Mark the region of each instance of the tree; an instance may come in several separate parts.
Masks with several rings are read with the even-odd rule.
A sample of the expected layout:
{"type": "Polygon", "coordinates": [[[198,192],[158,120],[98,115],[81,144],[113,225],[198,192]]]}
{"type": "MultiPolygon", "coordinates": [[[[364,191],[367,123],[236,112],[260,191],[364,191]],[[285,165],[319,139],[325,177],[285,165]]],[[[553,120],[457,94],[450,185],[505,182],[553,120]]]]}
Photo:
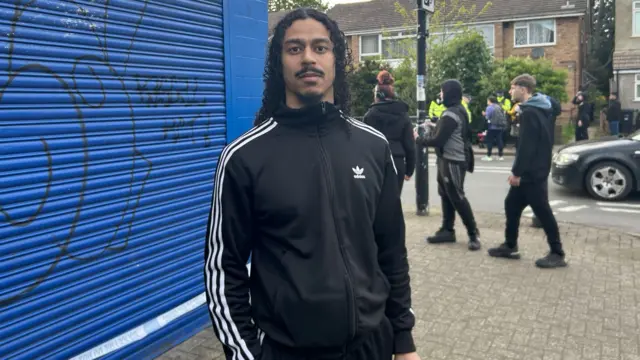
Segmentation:
{"type": "Polygon", "coordinates": [[[384,69],[391,72],[389,65],[375,60],[365,60],[353,71],[349,78],[349,83],[351,94],[351,115],[356,116],[363,116],[374,99],[373,89],[377,83],[376,77],[379,72],[384,69]]]}
{"type": "Polygon", "coordinates": [[[591,85],[602,93],[609,94],[609,81],[613,76],[613,53],[615,46],[615,0],[595,0],[592,12],[592,17],[590,22],[590,36],[588,40],[588,56],[586,66],[586,72],[590,75],[585,86],[591,85]]]}
{"type": "Polygon", "coordinates": [[[492,70],[479,81],[478,86],[480,90],[478,94],[476,103],[485,104],[487,98],[499,90],[505,91],[509,89],[511,80],[517,76],[526,73],[530,74],[536,78],[537,86],[538,91],[553,97],[561,102],[565,102],[569,100],[565,87],[568,75],[567,70],[558,70],[554,69],[551,61],[546,59],[538,59],[534,60],[529,57],[516,57],[512,56],[501,62],[495,62],[492,66],[492,70]]]}
{"type": "Polygon", "coordinates": [[[268,11],[270,12],[286,10],[291,10],[302,7],[307,7],[312,8],[323,11],[327,11],[329,6],[325,1],[321,0],[268,0],[268,11]]]}
{"type": "Polygon", "coordinates": [[[478,83],[482,78],[491,72],[492,57],[482,35],[472,30],[464,30],[462,33],[458,34],[451,40],[442,44],[435,44],[427,56],[427,65],[430,71],[427,93],[433,96],[439,92],[441,83],[448,79],[457,79],[462,83],[464,92],[474,95],[478,93],[480,89],[478,83]]]}

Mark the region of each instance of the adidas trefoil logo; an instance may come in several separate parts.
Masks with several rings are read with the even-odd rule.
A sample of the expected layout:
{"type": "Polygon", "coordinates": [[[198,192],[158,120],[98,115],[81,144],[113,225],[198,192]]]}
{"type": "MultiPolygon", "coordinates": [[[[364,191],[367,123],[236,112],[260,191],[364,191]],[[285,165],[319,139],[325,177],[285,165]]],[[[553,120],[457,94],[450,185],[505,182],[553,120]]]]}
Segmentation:
{"type": "Polygon", "coordinates": [[[363,168],[359,168],[359,166],[354,167],[356,168],[352,168],[352,169],[354,173],[354,178],[359,179],[364,179],[366,178],[364,174],[363,176],[364,169],[363,168]]]}

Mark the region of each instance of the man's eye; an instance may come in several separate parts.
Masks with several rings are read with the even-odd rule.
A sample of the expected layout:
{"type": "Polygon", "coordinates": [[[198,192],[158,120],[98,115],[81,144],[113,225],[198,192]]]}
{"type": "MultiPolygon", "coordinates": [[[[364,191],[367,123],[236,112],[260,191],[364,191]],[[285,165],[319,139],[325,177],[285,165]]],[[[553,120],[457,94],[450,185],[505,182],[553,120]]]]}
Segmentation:
{"type": "Polygon", "coordinates": [[[324,46],[317,46],[316,49],[316,51],[320,53],[324,53],[324,52],[328,51],[328,47],[324,46]]]}
{"type": "Polygon", "coordinates": [[[292,47],[288,49],[289,54],[290,53],[294,53],[293,54],[297,53],[301,51],[301,48],[299,47],[292,47]]]}

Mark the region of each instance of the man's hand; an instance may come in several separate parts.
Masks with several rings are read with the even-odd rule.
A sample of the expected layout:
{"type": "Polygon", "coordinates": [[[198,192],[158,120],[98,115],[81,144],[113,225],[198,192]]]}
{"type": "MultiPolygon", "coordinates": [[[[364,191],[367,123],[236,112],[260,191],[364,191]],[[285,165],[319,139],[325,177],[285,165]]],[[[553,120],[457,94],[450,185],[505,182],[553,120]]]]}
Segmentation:
{"type": "Polygon", "coordinates": [[[508,178],[508,183],[512,186],[518,187],[520,184],[521,179],[522,178],[511,175],[508,178]]]}
{"type": "Polygon", "coordinates": [[[404,179],[406,180],[404,181],[409,181],[411,178],[411,176],[405,175],[404,179]]]}
{"type": "Polygon", "coordinates": [[[394,360],[421,360],[417,352],[413,352],[411,353],[401,354],[397,354],[394,356],[394,360]]]}
{"type": "Polygon", "coordinates": [[[581,120],[578,121],[578,126],[581,127],[582,127],[582,123],[583,124],[581,120]]]}

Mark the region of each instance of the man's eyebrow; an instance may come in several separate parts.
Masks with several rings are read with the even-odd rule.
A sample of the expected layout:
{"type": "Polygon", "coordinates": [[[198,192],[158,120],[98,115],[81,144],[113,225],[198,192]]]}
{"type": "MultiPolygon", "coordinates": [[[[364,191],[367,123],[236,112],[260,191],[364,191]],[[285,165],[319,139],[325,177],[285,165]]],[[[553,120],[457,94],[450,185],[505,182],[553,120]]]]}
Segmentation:
{"type": "MultiPolygon", "coordinates": [[[[305,40],[298,38],[292,38],[285,40],[284,44],[290,44],[305,45],[307,42],[305,40]]],[[[327,37],[319,37],[321,38],[316,38],[312,40],[311,41],[312,44],[323,43],[329,43],[332,41],[327,37]]]]}

